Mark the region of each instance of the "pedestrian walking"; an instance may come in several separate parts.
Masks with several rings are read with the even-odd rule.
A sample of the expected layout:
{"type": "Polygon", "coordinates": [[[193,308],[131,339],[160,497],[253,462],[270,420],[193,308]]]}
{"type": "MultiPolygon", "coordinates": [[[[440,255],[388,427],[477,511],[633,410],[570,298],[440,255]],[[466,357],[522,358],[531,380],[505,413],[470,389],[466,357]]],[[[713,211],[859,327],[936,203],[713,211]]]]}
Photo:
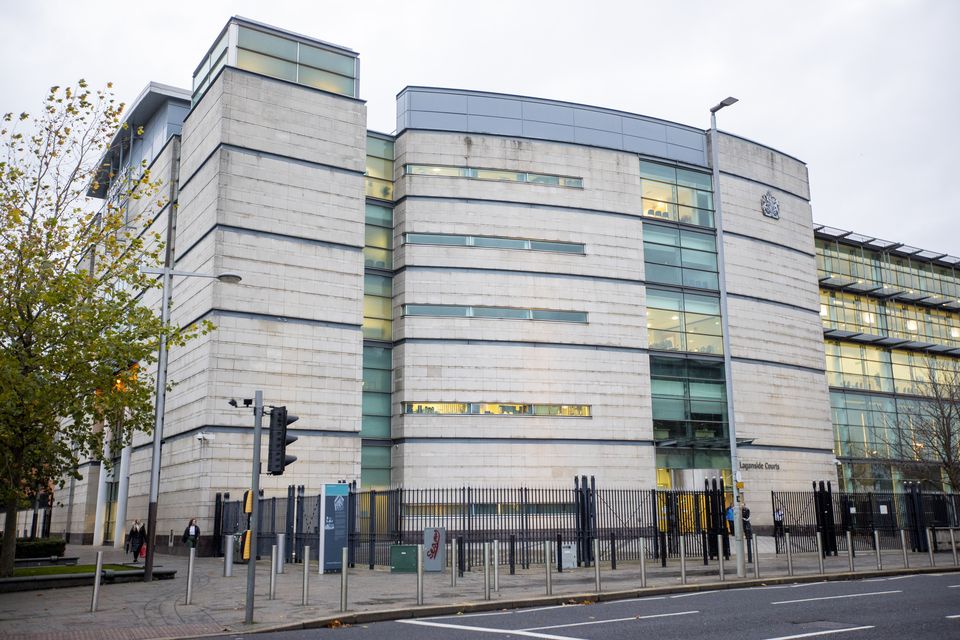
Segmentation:
{"type": "Polygon", "coordinates": [[[726,511],[726,518],[728,529],[730,535],[735,535],[735,522],[734,524],[735,517],[734,510],[734,506],[731,504],[726,511]]]}
{"type": "Polygon", "coordinates": [[[196,548],[198,540],[200,534],[200,530],[195,518],[191,519],[182,536],[182,542],[191,548],[196,548]]]}
{"type": "Polygon", "coordinates": [[[784,533],[784,513],[781,507],[778,506],[775,510],[773,515],[774,527],[774,533],[776,537],[781,537],[784,533]]]}
{"type": "Polygon", "coordinates": [[[129,532],[127,540],[129,550],[133,555],[133,563],[138,562],[141,550],[144,546],[146,541],[144,526],[139,519],[135,519],[129,532]]]}

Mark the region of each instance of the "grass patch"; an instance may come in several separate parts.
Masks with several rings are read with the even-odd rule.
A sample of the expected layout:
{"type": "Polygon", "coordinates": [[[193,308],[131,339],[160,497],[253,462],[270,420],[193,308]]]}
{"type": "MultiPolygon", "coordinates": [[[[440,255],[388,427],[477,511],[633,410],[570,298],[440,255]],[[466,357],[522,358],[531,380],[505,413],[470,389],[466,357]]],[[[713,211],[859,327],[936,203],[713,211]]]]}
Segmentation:
{"type": "MultiPolygon", "coordinates": [[[[79,564],[77,565],[53,566],[29,567],[14,569],[13,577],[26,577],[56,575],[64,575],[82,573],[94,573],[96,570],[96,564],[79,564]]],[[[122,571],[129,571],[139,569],[143,567],[133,567],[125,565],[109,564],[105,564],[101,567],[105,570],[122,571]]]]}

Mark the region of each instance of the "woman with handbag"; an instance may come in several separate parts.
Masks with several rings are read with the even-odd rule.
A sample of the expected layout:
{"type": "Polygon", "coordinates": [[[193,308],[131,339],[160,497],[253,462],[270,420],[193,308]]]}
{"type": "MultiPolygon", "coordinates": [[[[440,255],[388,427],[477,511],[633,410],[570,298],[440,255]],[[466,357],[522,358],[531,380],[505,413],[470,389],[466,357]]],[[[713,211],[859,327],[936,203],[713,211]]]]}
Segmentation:
{"type": "Polygon", "coordinates": [[[141,554],[141,550],[145,547],[145,534],[144,527],[140,520],[136,518],[128,534],[128,541],[129,549],[133,555],[133,562],[136,563],[141,554]]]}
{"type": "Polygon", "coordinates": [[[182,537],[182,541],[190,548],[196,548],[200,532],[199,526],[196,523],[196,518],[191,519],[182,537]]]}

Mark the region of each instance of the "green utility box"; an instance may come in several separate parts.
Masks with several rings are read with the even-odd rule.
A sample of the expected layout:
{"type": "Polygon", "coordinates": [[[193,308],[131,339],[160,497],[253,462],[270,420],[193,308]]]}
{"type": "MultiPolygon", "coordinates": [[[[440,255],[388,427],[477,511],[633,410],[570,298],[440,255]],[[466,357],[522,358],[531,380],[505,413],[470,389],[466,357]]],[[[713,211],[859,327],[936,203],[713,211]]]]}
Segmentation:
{"type": "Polygon", "coordinates": [[[392,545],[390,557],[391,573],[416,573],[417,549],[416,545],[392,545]]]}

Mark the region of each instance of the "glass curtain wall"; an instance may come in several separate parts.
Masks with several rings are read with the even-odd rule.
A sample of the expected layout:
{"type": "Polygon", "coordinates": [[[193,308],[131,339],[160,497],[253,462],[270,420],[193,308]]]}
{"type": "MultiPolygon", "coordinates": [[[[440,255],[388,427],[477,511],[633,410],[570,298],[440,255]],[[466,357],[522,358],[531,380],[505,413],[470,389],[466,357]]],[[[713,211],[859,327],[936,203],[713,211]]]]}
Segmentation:
{"type": "Polygon", "coordinates": [[[393,141],[389,137],[370,134],[367,139],[367,151],[364,265],[363,374],[361,443],[361,486],[365,488],[378,488],[389,487],[391,482],[391,399],[392,353],[393,193],[393,141]]]}

